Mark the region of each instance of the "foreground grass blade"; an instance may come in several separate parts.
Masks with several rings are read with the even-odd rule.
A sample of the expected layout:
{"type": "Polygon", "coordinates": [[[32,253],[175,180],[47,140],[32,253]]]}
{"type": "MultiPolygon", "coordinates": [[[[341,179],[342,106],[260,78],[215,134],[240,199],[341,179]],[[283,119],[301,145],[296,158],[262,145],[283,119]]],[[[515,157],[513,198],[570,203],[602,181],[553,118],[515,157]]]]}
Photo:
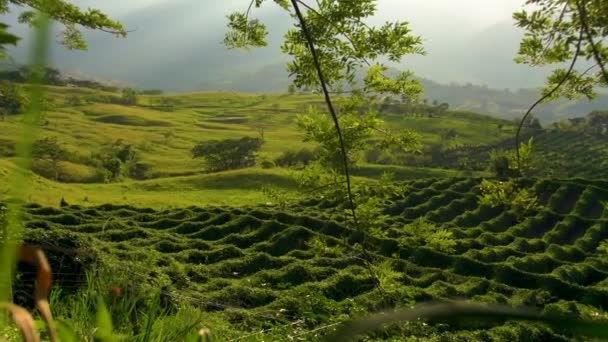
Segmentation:
{"type": "Polygon", "coordinates": [[[0,309],[5,310],[9,312],[15,324],[20,331],[25,342],[39,342],[40,338],[37,330],[35,324],[34,320],[31,314],[25,309],[12,303],[0,302],[0,309]]]}
{"type": "Polygon", "coordinates": [[[49,303],[48,298],[52,283],[52,274],[50,266],[46,257],[41,249],[31,246],[26,245],[21,247],[19,256],[19,260],[29,263],[37,267],[36,282],[34,293],[34,299],[37,307],[46,324],[50,340],[52,342],[58,341],[58,338],[49,303]]]}
{"type": "Polygon", "coordinates": [[[527,308],[517,308],[501,305],[485,305],[469,303],[451,303],[449,304],[427,304],[408,310],[401,310],[390,313],[382,313],[373,315],[369,317],[347,322],[335,332],[327,337],[324,341],[340,342],[353,341],[362,334],[376,330],[387,324],[391,324],[422,319],[430,321],[444,319],[456,319],[460,321],[468,319],[504,319],[529,321],[543,323],[557,330],[567,330],[573,333],[598,338],[608,338],[608,323],[603,323],[583,320],[554,315],[545,315],[535,310],[527,308]]]}
{"type": "Polygon", "coordinates": [[[31,67],[33,71],[31,75],[30,106],[24,116],[19,139],[16,146],[17,166],[11,178],[12,187],[10,193],[11,201],[7,202],[6,233],[2,245],[0,257],[0,274],[10,281],[0,283],[0,301],[9,301],[11,294],[10,282],[13,278],[13,272],[18,249],[21,243],[23,229],[22,224],[21,209],[30,184],[29,179],[32,147],[37,135],[43,99],[42,76],[41,72],[46,62],[48,53],[50,25],[48,16],[42,13],[38,13],[39,17],[36,27],[36,35],[33,46],[31,67]]]}

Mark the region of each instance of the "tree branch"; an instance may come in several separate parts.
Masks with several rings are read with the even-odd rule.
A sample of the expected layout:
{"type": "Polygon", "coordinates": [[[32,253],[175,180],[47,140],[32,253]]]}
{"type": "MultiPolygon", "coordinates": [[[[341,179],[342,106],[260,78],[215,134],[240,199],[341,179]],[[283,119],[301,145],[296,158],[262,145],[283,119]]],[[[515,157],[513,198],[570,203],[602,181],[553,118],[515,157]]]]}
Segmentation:
{"type": "Polygon", "coordinates": [[[561,23],[565,15],[566,11],[568,7],[568,2],[565,2],[564,6],[557,21],[556,20],[556,26],[555,26],[553,28],[549,36],[549,39],[546,44],[541,56],[545,56],[547,51],[555,38],[555,34],[557,30],[557,28],[555,27],[558,25],[561,23]]]}
{"type": "Polygon", "coordinates": [[[587,22],[587,18],[585,4],[581,0],[577,0],[576,2],[579,13],[581,24],[584,29],[588,43],[590,44],[594,57],[602,72],[605,81],[608,85],[608,73],[601,58],[600,53],[595,43],[587,22]]]}
{"type": "Polygon", "coordinates": [[[312,55],[315,66],[324,95],[326,104],[334,122],[334,125],[339,138],[341,152],[343,159],[343,167],[346,179],[347,193],[351,211],[354,221],[357,222],[354,201],[351,184],[347,153],[346,150],[342,133],[336,112],[333,106],[319,60],[312,37],[309,31],[305,20],[298,5],[298,0],[291,0],[291,1],[301,25],[303,33],[308,43],[310,51],[312,55]]]}
{"type": "Polygon", "coordinates": [[[583,37],[583,33],[584,29],[582,25],[581,25],[575,53],[569,68],[567,72],[557,85],[549,92],[536,101],[528,110],[524,115],[521,120],[518,127],[515,137],[515,145],[518,174],[521,175],[521,159],[519,150],[520,140],[520,136],[521,130],[525,121],[535,107],[554,94],[565,82],[568,78],[572,72],[577,61],[581,48],[583,37]]]}
{"type": "Polygon", "coordinates": [[[249,30],[247,29],[249,28],[248,21],[249,15],[254,4],[255,0],[251,0],[246,12],[245,17],[245,26],[244,43],[246,44],[247,42],[249,30]]]}

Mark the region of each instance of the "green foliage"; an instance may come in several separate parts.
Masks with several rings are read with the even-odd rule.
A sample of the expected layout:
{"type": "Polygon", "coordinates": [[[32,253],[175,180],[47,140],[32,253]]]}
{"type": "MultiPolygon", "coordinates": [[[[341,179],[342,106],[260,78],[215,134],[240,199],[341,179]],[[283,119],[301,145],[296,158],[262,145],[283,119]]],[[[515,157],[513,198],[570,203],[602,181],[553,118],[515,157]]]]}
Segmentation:
{"type": "Polygon", "coordinates": [[[7,31],[7,30],[9,26],[3,23],[0,23],[0,59],[6,58],[4,50],[5,49],[4,45],[17,45],[17,43],[20,38],[8,32],[7,31]]]}
{"type": "Polygon", "coordinates": [[[424,218],[420,217],[404,227],[405,232],[412,237],[417,246],[425,246],[446,253],[452,253],[455,251],[456,241],[452,232],[444,228],[442,228],[433,223],[428,221],[424,218]]]}
{"type": "Polygon", "coordinates": [[[58,182],[59,178],[59,162],[67,157],[68,153],[61,145],[56,138],[53,137],[49,138],[44,138],[36,141],[32,148],[32,157],[37,160],[45,160],[49,161],[53,171],[54,175],[53,179],[58,182]]]}
{"type": "Polygon", "coordinates": [[[377,265],[374,269],[378,277],[379,283],[381,287],[384,291],[390,292],[394,292],[398,291],[401,286],[402,273],[394,270],[393,269],[390,261],[385,260],[377,265]]]}
{"type": "Polygon", "coordinates": [[[271,185],[264,185],[261,190],[264,195],[268,198],[270,202],[265,203],[268,205],[278,206],[279,209],[284,209],[297,198],[293,193],[286,191],[271,185]]]}
{"type": "Polygon", "coordinates": [[[123,175],[130,176],[136,179],[140,179],[143,178],[148,166],[138,164],[138,156],[132,145],[122,139],[118,139],[112,143],[104,145],[98,152],[92,154],[91,158],[97,162],[96,166],[100,166],[107,171],[109,180],[116,180],[123,175]]]}
{"type": "MultiPolygon", "coordinates": [[[[64,30],[61,33],[61,43],[69,49],[78,49],[83,50],[87,48],[87,45],[83,38],[82,34],[76,26],[80,26],[88,29],[99,30],[112,33],[117,36],[125,37],[127,33],[126,29],[120,23],[109,18],[107,15],[96,9],[89,8],[85,11],[80,9],[78,6],[62,0],[56,0],[51,3],[35,0],[1,0],[0,7],[2,13],[9,13],[10,6],[28,7],[34,10],[44,11],[50,19],[58,22],[64,26],[64,30]]],[[[20,13],[18,17],[18,22],[36,26],[39,22],[39,18],[36,16],[34,11],[28,9],[20,13]]],[[[7,41],[12,43],[14,39],[10,36],[0,41],[0,45],[5,44],[7,41]]]]}
{"type": "Polygon", "coordinates": [[[516,62],[537,66],[560,64],[577,58],[594,61],[601,70],[590,73],[592,68],[582,72],[573,69],[569,71],[562,68],[555,69],[547,81],[547,85],[543,92],[543,96],[560,84],[562,85],[546,100],[552,100],[563,96],[569,99],[575,99],[583,96],[591,100],[596,96],[595,87],[608,85],[608,76],[605,69],[608,58],[606,40],[608,33],[605,29],[607,23],[605,14],[608,10],[606,3],[602,1],[594,1],[538,0],[525,2],[534,8],[530,11],[523,10],[513,14],[517,26],[525,29],[525,35],[521,42],[516,62]]]}
{"type": "Polygon", "coordinates": [[[137,103],[137,93],[134,89],[128,88],[124,88],[122,91],[121,99],[121,103],[125,105],[136,105],[137,103]]]}
{"type": "Polygon", "coordinates": [[[295,168],[301,168],[305,167],[318,158],[319,150],[312,150],[307,148],[303,148],[296,151],[288,151],[284,152],[278,157],[274,161],[275,165],[282,167],[295,168]]]}
{"type": "Polygon", "coordinates": [[[480,204],[492,207],[499,207],[513,210],[516,215],[520,218],[532,212],[537,211],[541,207],[538,201],[538,197],[530,190],[526,188],[518,186],[513,180],[507,181],[492,181],[484,179],[480,186],[481,193],[478,198],[480,204]]]}
{"type": "Polygon", "coordinates": [[[15,84],[7,82],[3,82],[0,85],[0,106],[2,114],[16,114],[23,113],[29,105],[29,100],[23,93],[15,84]]]}
{"type": "MultiPolygon", "coordinates": [[[[369,61],[385,58],[392,62],[399,62],[406,54],[424,54],[420,37],[411,35],[411,31],[405,22],[387,23],[378,28],[364,24],[365,19],[373,16],[376,10],[375,0],[354,1],[337,3],[329,0],[319,1],[316,9],[311,8],[304,16],[319,52],[322,70],[329,87],[338,86],[344,82],[353,85],[355,81],[355,72],[364,67],[370,67],[365,83],[365,89],[377,91],[387,91],[397,93],[406,93],[413,96],[420,93],[419,82],[412,78],[410,72],[405,72],[392,79],[381,74],[387,68],[382,64],[370,65],[369,61]]],[[[299,88],[319,89],[320,85],[305,37],[299,29],[289,29],[286,35],[282,51],[295,59],[287,65],[288,71],[294,75],[294,84],[299,88]]],[[[265,26],[256,19],[250,19],[250,7],[246,13],[238,12],[230,14],[225,42],[230,47],[239,47],[250,46],[257,47],[266,45],[265,38],[267,34],[265,26]]],[[[293,10],[288,1],[274,1],[293,16],[293,10]]],[[[265,1],[255,1],[255,8],[260,7],[265,1]]]]}
{"type": "Polygon", "coordinates": [[[534,142],[534,138],[530,137],[527,143],[521,143],[519,149],[521,169],[518,170],[516,152],[509,150],[508,151],[502,150],[492,150],[490,153],[490,168],[497,178],[502,179],[518,176],[529,176],[534,172],[536,165],[534,158],[533,160],[534,142]]]}
{"type": "MultiPolygon", "coordinates": [[[[343,143],[348,155],[349,164],[355,164],[360,157],[360,153],[367,149],[372,143],[371,139],[382,133],[379,144],[380,148],[387,148],[392,145],[407,151],[418,151],[420,147],[420,135],[412,131],[405,129],[396,135],[383,129],[384,121],[377,117],[377,112],[370,110],[361,115],[354,111],[361,104],[362,98],[351,98],[342,103],[341,114],[338,119],[343,135],[343,143]]],[[[335,172],[342,173],[344,169],[342,157],[340,141],[335,132],[334,124],[331,118],[318,112],[314,107],[310,107],[308,114],[297,116],[297,125],[304,133],[304,141],[312,141],[320,145],[318,161],[325,167],[335,172]]]]}
{"type": "Polygon", "coordinates": [[[212,140],[199,143],[193,147],[192,152],[193,158],[203,158],[207,166],[210,171],[220,171],[237,169],[255,165],[255,154],[261,147],[263,143],[261,139],[249,137],[242,137],[244,138],[236,139],[212,140]]]}
{"type": "MultiPolygon", "coordinates": [[[[365,151],[370,139],[380,132],[385,135],[381,146],[398,145],[405,149],[416,150],[420,147],[420,137],[409,130],[394,134],[383,129],[383,122],[372,108],[376,96],[386,93],[398,95],[403,94],[414,101],[422,92],[419,81],[409,71],[398,73],[394,78],[386,75],[387,67],[377,60],[398,62],[407,54],[424,54],[420,38],[412,35],[406,22],[386,23],[378,28],[363,23],[376,12],[375,0],[337,2],[330,0],[317,1],[317,9],[302,2],[273,1],[301,22],[286,33],[281,50],[294,59],[287,64],[287,70],[293,77],[293,85],[299,89],[328,90],[341,91],[345,85],[352,89],[358,87],[357,72],[365,71],[362,88],[353,92],[351,96],[342,100],[335,113],[330,100],[326,100],[331,117],[321,114],[315,107],[310,108],[308,114],[298,116],[297,125],[304,132],[305,140],[315,142],[320,146],[318,165],[329,171],[329,178],[333,178],[334,187],[342,188],[347,184],[349,200],[353,206],[348,172],[349,166],[357,161],[361,152],[365,151]],[[302,16],[299,6],[305,6],[307,10],[302,16]],[[345,182],[338,179],[342,174],[346,177],[345,182]],[[313,57],[313,46],[317,53],[313,57]]],[[[266,27],[256,19],[249,19],[252,6],[258,8],[266,1],[257,0],[252,2],[245,13],[235,12],[228,16],[229,20],[225,43],[228,47],[265,46],[266,27]]],[[[371,214],[372,208],[378,200],[371,198],[364,198],[357,205],[365,217],[371,214]]],[[[334,191],[334,194],[342,193],[343,189],[334,191]]]]}
{"type": "Polygon", "coordinates": [[[99,297],[97,304],[96,330],[95,335],[95,340],[102,342],[109,342],[115,340],[116,338],[113,333],[112,323],[112,319],[107,309],[102,297],[99,297]]]}
{"type": "Polygon", "coordinates": [[[394,182],[394,173],[386,172],[381,175],[378,181],[356,183],[354,192],[355,194],[355,207],[357,214],[357,219],[360,227],[375,236],[380,237],[386,237],[386,232],[388,215],[384,213],[385,208],[393,201],[406,195],[407,188],[403,185],[394,182]]]}

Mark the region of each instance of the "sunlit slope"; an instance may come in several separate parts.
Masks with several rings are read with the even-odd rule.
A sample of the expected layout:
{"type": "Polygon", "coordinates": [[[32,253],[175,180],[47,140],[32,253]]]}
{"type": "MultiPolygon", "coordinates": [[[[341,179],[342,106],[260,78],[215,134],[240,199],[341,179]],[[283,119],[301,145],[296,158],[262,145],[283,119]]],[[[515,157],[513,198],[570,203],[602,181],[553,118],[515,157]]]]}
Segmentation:
{"type": "MultiPolygon", "coordinates": [[[[143,161],[151,164],[150,176],[157,177],[198,173],[202,170],[201,161],[192,159],[190,151],[197,142],[212,139],[237,138],[244,136],[257,136],[260,130],[264,131],[265,144],[261,151],[271,157],[276,156],[284,151],[298,149],[311,144],[302,143],[302,137],[295,124],[296,115],[305,112],[310,105],[323,106],[322,98],[312,95],[261,95],[234,93],[216,93],[210,92],[152,96],[140,96],[138,106],[129,106],[101,103],[107,97],[120,95],[87,89],[64,87],[47,87],[47,95],[55,102],[55,108],[47,113],[48,125],[43,127],[43,136],[55,136],[69,150],[84,156],[96,151],[103,145],[120,139],[133,144],[143,161]],[[163,99],[170,102],[167,111],[161,111],[156,104],[163,99]],[[86,103],[81,105],[68,105],[66,101],[75,97],[86,103]]],[[[496,142],[511,135],[510,125],[500,132],[496,127],[502,121],[490,117],[467,113],[450,112],[439,118],[410,117],[402,113],[388,113],[385,118],[393,129],[412,128],[423,134],[425,142],[439,141],[440,135],[449,129],[455,129],[459,133],[458,144],[475,145],[496,142]]],[[[0,129],[3,133],[0,142],[5,150],[17,140],[19,116],[14,116],[0,123],[0,129]]]]}

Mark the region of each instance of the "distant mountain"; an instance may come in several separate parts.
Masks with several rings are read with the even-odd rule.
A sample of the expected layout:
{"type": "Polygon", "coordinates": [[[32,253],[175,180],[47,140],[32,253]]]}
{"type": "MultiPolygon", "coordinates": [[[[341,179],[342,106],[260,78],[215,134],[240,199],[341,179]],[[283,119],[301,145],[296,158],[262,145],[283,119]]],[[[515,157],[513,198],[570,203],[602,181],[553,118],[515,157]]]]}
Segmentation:
{"type": "MultiPolygon", "coordinates": [[[[464,109],[508,119],[518,118],[539,98],[539,90],[532,88],[512,90],[491,88],[485,85],[475,85],[471,83],[459,83],[443,84],[423,78],[419,78],[425,89],[425,97],[431,101],[446,102],[453,108],[464,109]]],[[[263,67],[253,72],[243,73],[239,75],[210,81],[201,86],[201,90],[217,90],[251,92],[285,92],[290,82],[284,64],[272,64],[263,67]]],[[[585,100],[575,101],[560,100],[538,106],[535,115],[544,123],[552,122],[571,117],[583,116],[596,109],[608,110],[608,94],[601,94],[597,100],[590,102],[585,100]]],[[[391,69],[388,73],[396,73],[397,69],[391,69]]]]}
{"type": "MultiPolygon", "coordinates": [[[[75,75],[86,75],[96,79],[143,88],[153,88],[168,91],[227,90],[253,92],[270,92],[287,90],[288,80],[284,64],[288,58],[280,53],[279,46],[292,19],[274,5],[255,14],[267,24],[270,32],[268,47],[247,52],[227,50],[221,43],[226,27],[226,13],[241,7],[227,1],[211,6],[204,0],[174,0],[156,3],[118,18],[132,31],[125,40],[100,32],[85,32],[90,47],[88,51],[69,51],[54,43],[52,50],[52,63],[63,71],[75,75]]],[[[396,69],[411,70],[424,81],[428,98],[450,103],[454,107],[473,110],[506,118],[519,117],[538,96],[536,88],[543,84],[549,70],[514,64],[513,60],[523,33],[513,25],[512,20],[504,20],[477,32],[469,28],[461,31],[457,28],[466,26],[457,19],[445,21],[445,28],[423,20],[417,22],[421,30],[414,33],[422,35],[428,56],[408,56],[400,65],[393,65],[396,69]],[[472,84],[486,84],[487,86],[476,86],[472,84]]],[[[560,101],[540,107],[537,115],[545,122],[571,116],[582,116],[594,108],[607,109],[608,105],[605,96],[595,103],[560,101]]],[[[17,62],[25,63],[31,40],[28,27],[18,24],[14,12],[3,19],[24,38],[18,47],[7,49],[17,62]]]]}
{"type": "MultiPolygon", "coordinates": [[[[241,8],[230,2],[222,2],[210,7],[206,1],[194,0],[174,0],[156,3],[118,17],[131,32],[125,40],[100,32],[85,32],[90,47],[88,51],[69,51],[55,44],[52,50],[54,64],[61,69],[124,82],[142,88],[159,88],[170,91],[193,91],[217,81],[220,86],[223,78],[235,78],[267,65],[287,60],[278,50],[283,34],[293,21],[276,6],[269,6],[255,14],[269,26],[269,47],[245,52],[227,50],[221,43],[226,27],[226,13],[241,8]]],[[[419,76],[444,83],[451,82],[485,84],[498,88],[524,88],[540,86],[546,75],[545,71],[515,64],[512,60],[516,53],[522,32],[514,27],[512,20],[507,20],[480,31],[457,29],[466,26],[455,17],[438,26],[418,21],[420,29],[414,32],[423,37],[428,56],[408,56],[397,68],[414,70],[419,76]]],[[[14,13],[8,16],[7,21],[24,39],[17,48],[11,48],[7,51],[22,63],[27,57],[30,40],[28,27],[18,24],[14,13]]]]}

